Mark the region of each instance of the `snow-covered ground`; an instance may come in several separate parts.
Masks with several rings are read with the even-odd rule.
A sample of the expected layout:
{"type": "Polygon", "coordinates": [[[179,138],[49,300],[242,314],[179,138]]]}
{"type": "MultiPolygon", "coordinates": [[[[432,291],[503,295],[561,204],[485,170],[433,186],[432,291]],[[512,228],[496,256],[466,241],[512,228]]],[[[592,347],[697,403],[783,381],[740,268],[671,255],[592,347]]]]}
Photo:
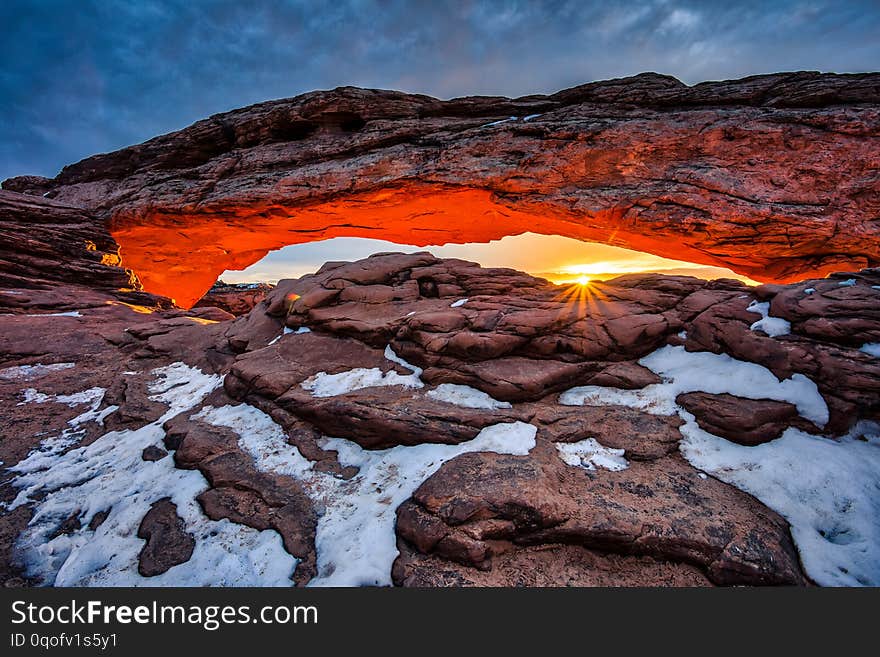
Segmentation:
{"type": "Polygon", "coordinates": [[[821,585],[880,585],[880,425],[862,422],[847,436],[837,440],[811,435],[790,427],[779,439],[753,447],[742,446],[701,430],[694,416],[674,403],[678,393],[699,390],[715,394],[726,393],[753,399],[773,399],[792,402],[802,416],[822,427],[828,420],[828,408],[813,382],[799,373],[781,382],[764,367],[705,352],[689,353],[681,347],[665,346],[638,362],[663,377],[663,382],[632,391],[592,386],[571,389],[560,396],[560,403],[575,405],[621,404],[656,414],[677,414],[683,419],[681,452],[692,465],[751,494],[788,520],[807,575],[821,585]]]}
{"type": "Polygon", "coordinates": [[[780,381],[764,366],[737,360],[728,355],[705,352],[688,352],[681,346],[664,346],[638,362],[663,377],[665,382],[634,390],[628,390],[597,386],[574,387],[560,395],[560,403],[568,405],[598,405],[615,404],[633,407],[656,414],[669,415],[680,410],[675,401],[678,394],[699,391],[716,394],[726,393],[752,399],[770,399],[790,402],[797,407],[801,415],[820,426],[824,426],[828,420],[828,408],[815,383],[802,374],[794,374],[791,378],[780,381]]]}
{"type": "Polygon", "coordinates": [[[353,442],[338,438],[325,438],[322,447],[337,451],[341,465],[359,467],[358,475],[347,481],[314,470],[311,463],[287,442],[284,432],[265,413],[246,405],[204,409],[196,417],[211,424],[227,427],[238,433],[240,446],[253,457],[258,468],[264,471],[291,476],[301,482],[319,510],[316,542],[318,574],[310,582],[311,586],[391,585],[391,565],[398,554],[394,527],[397,507],[412,495],[416,488],[450,459],[467,452],[488,451],[510,454],[527,454],[535,445],[536,427],[520,422],[493,425],[484,429],[472,440],[456,445],[426,444],[414,446],[399,446],[384,450],[365,450],[353,442]]]}
{"type": "Polygon", "coordinates": [[[34,517],[17,542],[28,575],[59,586],[244,586],[288,585],[297,561],[284,550],[279,535],[273,531],[259,531],[227,521],[208,520],[194,498],[208,487],[200,472],[177,469],[170,457],[151,462],[142,460],[142,450],[151,445],[162,445],[164,421],[197,404],[222,382],[220,376],[210,376],[179,362],[153,371],[157,378],[151,388],[152,398],[170,405],[161,418],[139,429],[107,433],[88,446],[49,456],[37,451],[11,469],[17,476],[12,483],[19,491],[11,509],[29,502],[34,504],[34,517]],[[140,522],[153,503],[169,495],[197,543],[191,559],[161,575],[144,579],[137,571],[138,555],[145,542],[136,536],[140,522]],[[108,518],[94,531],[86,529],[50,538],[62,522],[75,515],[85,528],[96,513],[109,510],[108,518]]]}
{"type": "MultiPolygon", "coordinates": [[[[496,424],[483,429],[474,439],[457,445],[430,444],[369,451],[340,438],[324,438],[323,448],[337,451],[342,465],[358,467],[358,474],[348,481],[315,470],[268,415],[248,405],[198,408],[205,396],[221,384],[221,379],[179,363],[155,370],[156,381],[150,386],[151,398],[170,405],[161,418],[139,429],[107,433],[90,445],[63,453],[46,448],[34,452],[12,469],[18,494],[10,509],[30,502],[34,507],[34,518],[17,543],[28,575],[59,586],[131,585],[234,586],[289,586],[297,560],[284,551],[280,536],[272,530],[258,531],[226,520],[212,521],[205,516],[195,498],[208,487],[200,472],[176,469],[171,456],[154,462],[142,460],[143,448],[162,445],[164,421],[190,408],[201,421],[234,429],[239,435],[239,443],[261,470],[290,476],[302,482],[319,512],[316,542],[318,573],[311,585],[388,585],[397,551],[394,527],[397,507],[445,462],[466,452],[485,451],[526,455],[535,445],[536,427],[520,422],[496,424]],[[139,523],[154,502],[169,496],[196,543],[192,558],[156,577],[144,578],[137,571],[138,555],[145,542],[136,536],[139,523]],[[52,538],[59,524],[75,515],[84,529],[52,538]],[[86,528],[96,513],[109,510],[108,518],[94,531],[86,528]]],[[[89,410],[71,422],[71,427],[91,419],[101,419],[115,407],[98,412],[104,390],[97,389],[71,395],[45,395],[31,390],[25,403],[90,403],[89,410]]],[[[421,370],[399,359],[389,347],[385,356],[413,372],[390,380],[420,383],[421,370]]],[[[350,375],[341,379],[319,378],[318,391],[351,384],[350,375]]]]}
{"type": "Polygon", "coordinates": [[[687,413],[681,413],[687,423],[683,428],[682,454],[695,466],[753,495],[788,520],[805,570],[814,581],[823,586],[880,586],[880,432],[880,425],[864,423],[859,425],[847,436],[837,440],[814,436],[790,427],[779,439],[753,447],[741,446],[703,431],[687,413]]]}
{"type": "Polygon", "coordinates": [[[110,405],[103,409],[99,410],[106,391],[104,388],[96,387],[68,395],[48,395],[29,388],[24,391],[24,400],[17,405],[24,405],[30,403],[40,404],[50,402],[62,403],[74,408],[81,405],[89,406],[84,412],[68,421],[68,425],[60,434],[43,439],[38,447],[29,454],[27,460],[31,467],[40,468],[44,462],[48,468],[55,456],[70,446],[78,442],[85,436],[86,430],[83,425],[93,421],[103,426],[103,421],[108,415],[117,410],[118,406],[110,405]]]}
{"type": "MultiPolygon", "coordinates": [[[[258,531],[226,520],[212,521],[205,516],[195,498],[208,487],[200,472],[176,469],[171,456],[151,463],[142,459],[143,448],[163,443],[163,422],[188,409],[200,420],[236,431],[241,448],[253,457],[257,468],[301,481],[319,514],[316,542],[318,572],[312,586],[387,585],[397,552],[394,527],[397,507],[446,462],[463,453],[481,451],[525,455],[535,446],[536,427],[519,421],[488,426],[473,439],[457,445],[427,444],[369,451],[343,438],[323,438],[322,447],[337,451],[340,464],[359,468],[349,481],[315,470],[268,415],[250,406],[202,407],[203,399],[221,383],[221,379],[180,363],[154,370],[150,397],[170,407],[159,419],[138,429],[107,433],[88,446],[67,450],[86,422],[101,421],[114,407],[99,410],[105,391],[97,387],[68,395],[51,395],[27,388],[22,404],[54,402],[86,407],[59,436],[50,438],[12,469],[18,494],[9,507],[32,504],[35,516],[17,543],[28,575],[59,585],[287,586],[298,561],[284,550],[280,536],[272,530],[258,531]],[[152,503],[169,496],[197,544],[191,559],[156,577],[144,578],[137,573],[138,554],[145,543],[135,533],[152,503]],[[59,525],[76,515],[84,529],[53,537],[59,525]],[[107,519],[94,531],[86,527],[96,513],[110,510],[107,519]]],[[[683,420],[681,453],[697,468],[754,495],[788,520],[806,571],[817,583],[828,585],[880,584],[880,426],[865,422],[837,441],[788,429],[781,438],[756,447],[743,447],[701,430],[693,416],[674,403],[678,393],[696,391],[791,402],[802,416],[821,427],[828,421],[828,408],[813,381],[798,373],[780,382],[767,368],[726,356],[666,345],[639,361],[664,380],[636,391],[585,385],[560,394],[560,403],[572,405],[624,405],[658,414],[679,414],[683,420]]],[[[421,369],[398,357],[388,346],[385,357],[409,370],[409,374],[361,368],[331,375],[322,371],[302,384],[315,396],[330,396],[370,386],[424,387],[421,369]]],[[[560,459],[575,468],[621,470],[629,465],[622,450],[605,447],[591,437],[576,443],[556,444],[560,459]]],[[[467,386],[443,384],[425,393],[429,398],[470,408],[492,410],[511,406],[467,386]]],[[[18,370],[8,376],[27,379],[31,372],[18,370]]]]}

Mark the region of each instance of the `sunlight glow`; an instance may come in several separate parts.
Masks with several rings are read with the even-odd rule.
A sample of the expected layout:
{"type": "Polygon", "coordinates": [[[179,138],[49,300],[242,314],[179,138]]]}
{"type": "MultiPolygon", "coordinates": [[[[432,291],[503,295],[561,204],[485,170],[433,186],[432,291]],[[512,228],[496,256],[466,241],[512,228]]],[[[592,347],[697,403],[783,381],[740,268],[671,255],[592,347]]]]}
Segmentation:
{"type": "Polygon", "coordinates": [[[429,251],[438,257],[457,258],[478,262],[485,267],[508,267],[527,272],[560,285],[584,285],[626,274],[653,272],[675,275],[686,275],[709,279],[716,278],[736,278],[752,285],[758,283],[727,269],[674,260],[608,245],[586,242],[558,236],[525,233],[485,243],[451,244],[433,247],[418,247],[365,238],[335,238],[290,246],[268,254],[265,258],[242,271],[225,271],[220,278],[229,283],[262,281],[275,283],[281,278],[297,277],[316,271],[328,260],[357,260],[378,252],[406,252],[429,251]]]}

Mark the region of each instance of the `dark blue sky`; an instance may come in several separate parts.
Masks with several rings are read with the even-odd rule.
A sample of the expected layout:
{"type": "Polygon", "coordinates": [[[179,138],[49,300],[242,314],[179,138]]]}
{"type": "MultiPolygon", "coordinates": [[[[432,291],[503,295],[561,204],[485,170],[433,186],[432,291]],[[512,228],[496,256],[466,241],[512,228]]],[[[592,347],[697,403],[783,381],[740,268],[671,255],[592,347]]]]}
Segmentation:
{"type": "Polygon", "coordinates": [[[210,114],[272,98],[292,96],[305,91],[348,84],[415,91],[442,97],[481,93],[511,95],[553,91],[592,80],[629,75],[648,70],[671,74],[689,83],[766,72],[803,69],[844,72],[880,70],[880,2],[838,2],[814,0],[691,2],[682,0],[606,1],[435,2],[350,0],[266,2],[260,9],[239,0],[5,0],[1,7],[3,28],[0,46],[0,178],[29,173],[53,176],[64,164],[178,129],[210,114]]]}

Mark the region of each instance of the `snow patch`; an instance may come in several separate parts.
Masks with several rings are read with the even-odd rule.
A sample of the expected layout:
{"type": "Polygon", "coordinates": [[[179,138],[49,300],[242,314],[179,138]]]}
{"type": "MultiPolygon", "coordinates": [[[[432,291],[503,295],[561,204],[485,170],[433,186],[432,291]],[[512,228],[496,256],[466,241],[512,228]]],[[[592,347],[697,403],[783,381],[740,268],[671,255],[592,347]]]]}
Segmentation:
{"type": "Polygon", "coordinates": [[[510,403],[496,400],[484,392],[468,386],[456,384],[442,384],[426,393],[426,397],[436,400],[467,408],[492,410],[499,409],[508,409],[512,407],[510,403]]]}
{"type": "Polygon", "coordinates": [[[27,365],[17,366],[0,369],[0,379],[11,380],[30,380],[43,377],[52,372],[65,370],[75,367],[75,363],[57,363],[46,365],[39,363],[32,365],[27,365]]]}
{"type": "Polygon", "coordinates": [[[383,450],[365,450],[353,442],[338,438],[324,438],[322,444],[323,449],[336,450],[340,464],[359,468],[358,475],[347,481],[317,470],[287,440],[285,433],[265,413],[247,405],[205,409],[196,416],[200,420],[232,429],[239,434],[239,445],[252,456],[260,470],[293,477],[301,481],[320,513],[316,532],[317,572],[309,586],[382,586],[391,584],[391,566],[398,554],[394,529],[397,507],[448,460],[467,452],[490,451],[506,454],[526,455],[535,445],[536,427],[520,422],[493,425],[485,428],[472,440],[456,445],[425,444],[414,446],[400,446],[383,450]]]}
{"type": "Polygon", "coordinates": [[[280,340],[284,335],[291,334],[303,334],[312,332],[308,327],[300,327],[295,330],[285,326],[283,329],[282,333],[269,342],[267,346],[271,346],[280,340]]]}
{"type": "Polygon", "coordinates": [[[397,364],[406,369],[409,369],[416,377],[420,377],[423,372],[421,368],[411,364],[396,354],[389,344],[386,347],[384,353],[384,357],[388,360],[397,364]]]}
{"type": "Polygon", "coordinates": [[[675,398],[679,393],[699,391],[715,394],[725,393],[751,399],[771,399],[794,404],[802,416],[823,427],[828,421],[828,408],[815,383],[802,374],[797,373],[781,381],[766,368],[758,364],[737,360],[726,354],[715,354],[708,352],[687,352],[684,347],[667,345],[639,360],[640,364],[665,378],[663,383],[653,384],[637,390],[627,390],[597,386],[574,387],[560,395],[559,402],[566,405],[623,405],[661,415],[669,415],[678,411],[675,398]]]}
{"type": "Polygon", "coordinates": [[[499,120],[484,124],[482,127],[489,127],[499,125],[508,122],[517,120],[517,116],[511,116],[507,118],[499,120]]]}
{"type": "Polygon", "coordinates": [[[810,287],[812,288],[807,288],[803,290],[804,294],[809,295],[813,294],[816,291],[815,288],[810,287]]]}
{"type": "Polygon", "coordinates": [[[20,490],[9,508],[32,502],[35,516],[17,542],[28,575],[57,586],[255,586],[288,585],[297,561],[284,550],[279,534],[271,530],[259,531],[226,520],[212,521],[205,516],[195,498],[208,487],[200,472],[176,469],[171,457],[148,463],[140,456],[146,446],[159,446],[164,436],[163,422],[200,402],[223,381],[221,376],[205,374],[180,362],[153,371],[157,378],[150,386],[150,398],[170,406],[159,419],[139,429],[109,432],[91,444],[47,459],[36,453],[10,469],[18,476],[11,483],[20,490]],[[137,571],[138,555],[145,542],[135,536],[140,522],[153,503],[169,495],[196,544],[191,560],[154,577],[144,578],[137,571]],[[83,529],[51,538],[59,525],[72,516],[78,517],[83,529]],[[110,510],[107,519],[93,531],[86,527],[97,512],[110,510]]]}
{"type": "Polygon", "coordinates": [[[769,312],[770,302],[759,303],[754,301],[747,307],[747,311],[762,315],[762,319],[755,322],[749,327],[753,331],[761,331],[772,337],[789,334],[791,329],[791,323],[784,319],[769,316],[769,312]]]}
{"type": "Polygon", "coordinates": [[[605,447],[593,438],[588,438],[579,442],[569,443],[555,443],[560,459],[570,466],[581,467],[589,471],[595,471],[597,467],[612,471],[620,471],[630,467],[628,462],[624,457],[624,450],[605,447]]]}
{"type": "Polygon", "coordinates": [[[329,374],[323,371],[311,376],[300,384],[302,388],[311,392],[313,397],[331,397],[370,387],[395,386],[402,386],[410,388],[420,388],[424,386],[420,378],[422,369],[412,365],[396,355],[389,345],[385,351],[385,358],[410,370],[412,374],[402,375],[393,370],[383,373],[380,368],[356,368],[334,374],[329,374]]]}
{"type": "Polygon", "coordinates": [[[828,420],[828,410],[814,383],[800,374],[779,382],[765,367],[706,352],[688,353],[680,347],[666,346],[638,362],[664,377],[664,382],[633,391],[594,387],[573,389],[559,397],[562,403],[622,404],[659,414],[677,413],[684,421],[680,449],[684,457],[695,467],[749,493],[787,519],[806,573],[819,584],[829,586],[880,585],[880,496],[880,424],[862,421],[846,436],[838,440],[814,436],[794,428],[787,429],[780,438],[754,447],[741,446],[709,433],[699,427],[694,416],[673,403],[677,393],[699,390],[716,394],[725,392],[748,398],[771,398],[796,404],[801,415],[822,426],[828,420]]]}
{"type": "Polygon", "coordinates": [[[522,118],[522,121],[527,122],[534,119],[539,117],[543,115],[540,113],[536,113],[538,114],[531,114],[527,115],[522,118]]]}
{"type": "Polygon", "coordinates": [[[450,307],[455,308],[460,307],[466,304],[469,300],[468,298],[464,298],[456,301],[451,304],[450,303],[450,307]]]}
{"type": "Polygon", "coordinates": [[[85,404],[100,404],[106,391],[104,388],[94,387],[80,392],[67,395],[57,395],[40,393],[35,388],[28,388],[23,391],[23,401],[16,404],[19,406],[31,403],[41,404],[49,402],[54,402],[68,405],[71,408],[78,405],[85,404]]]}
{"type": "Polygon", "coordinates": [[[91,389],[70,395],[46,395],[31,389],[26,390],[26,400],[17,405],[22,405],[26,403],[45,403],[51,401],[65,403],[72,408],[77,405],[88,404],[89,408],[84,412],[68,421],[68,425],[59,435],[50,437],[42,440],[37,448],[30,452],[27,459],[35,467],[48,467],[54,457],[82,439],[86,435],[86,431],[81,425],[91,422],[95,422],[102,426],[105,418],[119,408],[115,405],[111,405],[100,411],[98,410],[103,400],[106,390],[102,388],[91,388],[91,389]]]}
{"type": "Polygon", "coordinates": [[[875,423],[860,422],[847,436],[837,440],[814,436],[790,427],[779,439],[753,447],[741,446],[703,431],[688,413],[682,412],[686,423],[681,429],[684,438],[680,450],[691,464],[753,495],[788,520],[805,570],[812,579],[822,586],[880,586],[880,500],[880,427],[875,423]]]}
{"type": "Polygon", "coordinates": [[[856,285],[856,279],[852,278],[846,280],[839,283],[838,284],[839,286],[848,287],[852,287],[856,285]]]}

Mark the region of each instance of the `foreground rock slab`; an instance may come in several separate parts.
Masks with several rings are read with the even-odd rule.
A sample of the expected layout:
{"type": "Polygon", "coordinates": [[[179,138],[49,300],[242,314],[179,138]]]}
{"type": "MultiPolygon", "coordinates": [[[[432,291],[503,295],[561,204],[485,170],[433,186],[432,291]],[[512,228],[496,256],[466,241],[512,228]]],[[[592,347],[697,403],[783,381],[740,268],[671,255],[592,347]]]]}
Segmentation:
{"type": "MultiPolygon", "coordinates": [[[[408,586],[635,585],[806,585],[813,579],[801,563],[807,544],[793,540],[791,520],[689,458],[699,439],[748,450],[806,441],[876,450],[873,424],[880,420],[880,362],[872,352],[880,337],[880,272],[868,269],[789,285],[746,286],[738,281],[636,274],[586,286],[558,286],[523,273],[419,254],[381,254],[353,263],[329,263],[313,275],[283,281],[239,318],[219,308],[182,309],[126,302],[96,285],[101,302],[59,306],[59,287],[34,285],[30,295],[50,295],[39,313],[20,306],[0,318],[0,457],[6,469],[0,532],[10,540],[1,576],[11,585],[47,582],[26,541],[39,526],[62,560],[72,560],[94,540],[116,541],[133,555],[118,576],[142,583],[187,573],[201,584],[233,581],[301,585],[333,581],[334,571],[358,582],[358,566],[383,569],[364,580],[408,586]],[[710,379],[683,391],[655,362],[657,354],[705,355],[749,373],[733,392],[719,392],[710,379]],[[71,500],[72,485],[53,491],[80,456],[125,491],[128,481],[149,481],[150,504],[127,514],[127,497],[71,500]],[[122,473],[100,461],[102,451],[130,444],[122,473]],[[364,537],[352,562],[339,542],[364,537]],[[206,549],[227,571],[202,567],[206,549]],[[64,495],[63,511],[51,512],[54,494],[64,495]],[[24,477],[33,494],[20,500],[24,477]],[[779,398],[778,389],[800,391],[779,398]]],[[[841,517],[822,518],[816,525],[829,549],[870,525],[833,523],[841,517]]],[[[850,563],[860,582],[873,582],[869,567],[850,563]]],[[[838,487],[809,493],[834,496],[838,487]]],[[[61,564],[41,563],[51,575],[61,564]]]]}

